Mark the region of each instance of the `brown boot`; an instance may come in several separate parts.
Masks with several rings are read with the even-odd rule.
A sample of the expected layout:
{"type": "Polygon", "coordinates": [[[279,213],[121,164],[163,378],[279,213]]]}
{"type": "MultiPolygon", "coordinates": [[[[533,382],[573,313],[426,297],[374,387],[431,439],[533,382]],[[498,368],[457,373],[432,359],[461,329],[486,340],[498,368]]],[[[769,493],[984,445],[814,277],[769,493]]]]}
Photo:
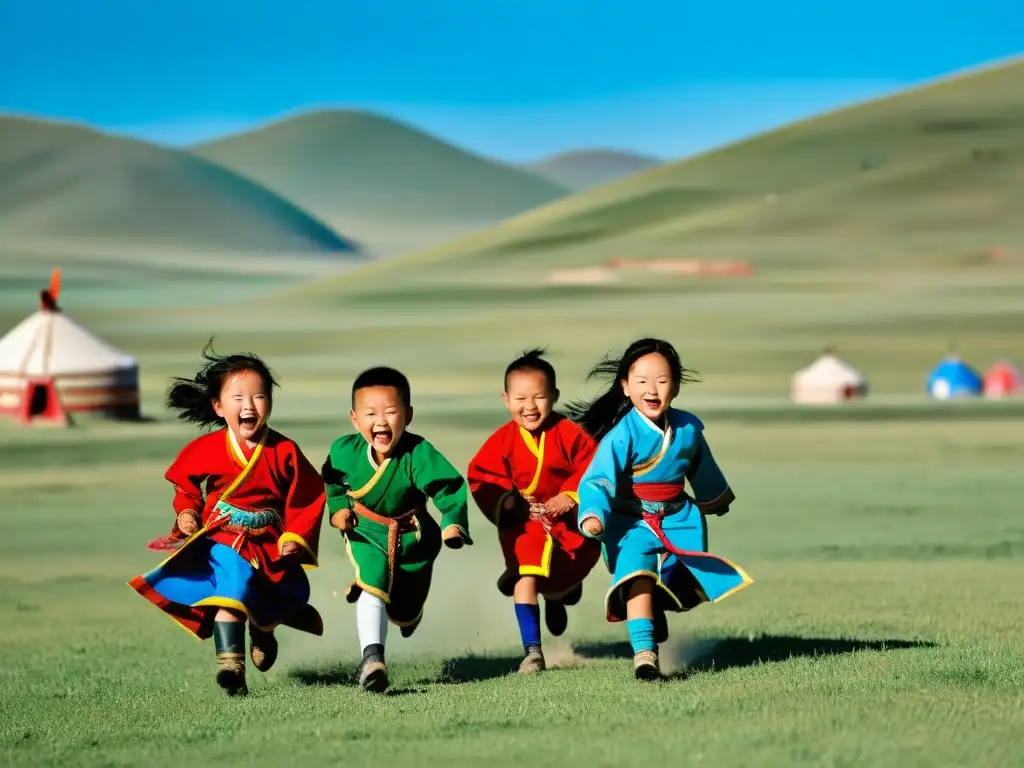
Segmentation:
{"type": "Polygon", "coordinates": [[[273,632],[268,632],[261,630],[250,623],[249,627],[250,643],[250,657],[257,670],[265,673],[275,664],[278,654],[278,643],[273,632]]]}
{"type": "Polygon", "coordinates": [[[246,696],[248,692],[245,677],[245,662],[244,653],[220,652],[216,656],[219,669],[216,680],[219,686],[225,690],[229,696],[246,696]]]}
{"type": "Polygon", "coordinates": [[[639,680],[652,681],[661,679],[661,675],[658,656],[656,652],[648,650],[643,650],[634,654],[634,662],[635,678],[639,680]]]}
{"type": "Polygon", "coordinates": [[[533,674],[541,672],[546,669],[546,663],[540,646],[530,646],[523,660],[520,664],[518,670],[519,674],[533,674]]]}

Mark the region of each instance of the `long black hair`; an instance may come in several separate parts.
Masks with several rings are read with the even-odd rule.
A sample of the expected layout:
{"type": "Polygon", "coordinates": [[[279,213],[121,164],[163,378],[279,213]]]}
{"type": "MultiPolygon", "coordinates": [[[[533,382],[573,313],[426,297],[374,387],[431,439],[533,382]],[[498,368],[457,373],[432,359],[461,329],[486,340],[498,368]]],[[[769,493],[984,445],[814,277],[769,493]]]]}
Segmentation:
{"type": "Polygon", "coordinates": [[[263,360],[251,353],[244,353],[228,355],[216,355],[213,350],[212,336],[201,354],[206,363],[192,379],[174,377],[166,395],[166,405],[170,409],[178,412],[178,419],[205,427],[217,425],[225,427],[226,421],[217,415],[213,407],[213,401],[219,399],[224,380],[230,375],[245,371],[253,371],[262,378],[269,402],[272,406],[272,389],[278,385],[277,379],[263,360]]]}
{"type": "Polygon", "coordinates": [[[597,377],[612,377],[606,390],[591,401],[574,401],[566,405],[563,409],[568,417],[598,442],[627,414],[632,406],[630,399],[625,395],[621,382],[627,379],[631,368],[636,361],[649,354],[660,354],[668,361],[674,384],[678,387],[684,382],[699,382],[696,372],[684,367],[676,350],[668,341],[652,338],[644,338],[634,342],[617,358],[609,356],[594,366],[588,375],[587,380],[597,377]]]}

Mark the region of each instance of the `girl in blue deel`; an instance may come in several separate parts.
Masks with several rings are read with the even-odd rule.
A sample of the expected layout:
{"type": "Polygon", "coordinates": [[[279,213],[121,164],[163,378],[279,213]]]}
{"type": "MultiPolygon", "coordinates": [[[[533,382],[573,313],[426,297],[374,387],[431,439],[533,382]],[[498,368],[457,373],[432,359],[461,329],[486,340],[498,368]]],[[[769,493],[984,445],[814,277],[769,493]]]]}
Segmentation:
{"type": "Polygon", "coordinates": [[[579,485],[579,525],[584,534],[601,541],[605,562],[612,575],[612,586],[605,599],[608,622],[626,622],[633,651],[636,679],[661,679],[657,646],[668,638],[665,611],[687,611],[705,602],[717,602],[751,584],[753,580],[737,565],[707,552],[706,515],[724,515],[735,498],[704,437],[702,422],[691,413],[670,407],[683,381],[694,381],[692,373],[684,369],[676,350],[666,341],[647,338],[634,342],[619,359],[598,363],[589,376],[615,375],[608,389],[591,403],[569,405],[568,414],[600,444],[579,485]]]}

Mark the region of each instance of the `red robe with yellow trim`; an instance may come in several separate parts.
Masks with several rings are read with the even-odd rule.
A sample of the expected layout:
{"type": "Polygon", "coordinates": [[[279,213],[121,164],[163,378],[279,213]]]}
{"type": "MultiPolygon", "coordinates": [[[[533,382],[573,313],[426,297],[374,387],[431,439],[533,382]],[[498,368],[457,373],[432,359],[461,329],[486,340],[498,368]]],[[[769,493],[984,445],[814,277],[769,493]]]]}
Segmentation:
{"type": "Polygon", "coordinates": [[[205,591],[222,587],[205,583],[213,576],[210,563],[204,560],[202,540],[228,546],[254,567],[254,574],[278,586],[277,592],[258,589],[236,596],[252,622],[270,629],[279,622],[320,636],[324,629],[318,612],[306,602],[309,587],[302,566],[316,567],[321,522],[325,506],[325,487],[319,475],[292,440],[268,428],[259,455],[246,472],[255,450],[235,441],[229,430],[223,429],[198,437],[185,447],[164,476],[175,487],[173,506],[176,517],[187,510],[200,514],[202,529],[189,538],[175,524],[169,537],[151,542],[150,549],[176,549],[156,570],[132,579],[128,585],[201,639],[211,635],[213,617],[221,603],[211,602],[205,591]],[[287,541],[298,546],[298,554],[282,558],[278,548],[287,541]],[[236,510],[224,517],[215,506],[231,490],[224,502],[236,510]],[[256,519],[235,521],[235,514],[256,519]],[[164,593],[169,589],[177,595],[170,598],[164,593]],[[182,577],[192,571],[193,578],[182,577]]]}
{"type": "MultiPolygon", "coordinates": [[[[291,541],[299,545],[298,562],[308,565],[317,565],[320,530],[326,500],[324,484],[319,474],[292,440],[268,427],[269,432],[260,457],[245,479],[227,500],[231,505],[249,511],[272,510],[277,513],[277,520],[267,527],[244,532],[229,525],[214,528],[207,535],[214,541],[232,547],[273,581],[279,580],[282,573],[276,568],[280,542],[291,541]]],[[[185,511],[199,512],[204,528],[218,515],[214,508],[221,497],[244,469],[253,452],[247,445],[236,443],[226,428],[196,438],[184,448],[164,476],[176,488],[172,506],[176,516],[185,511]]],[[[183,540],[188,537],[177,528],[176,521],[168,539],[183,540]]]]}
{"type": "Polygon", "coordinates": [[[538,434],[533,435],[511,421],[496,430],[471,460],[467,474],[470,491],[478,507],[497,528],[507,570],[498,581],[499,590],[509,596],[519,576],[532,575],[546,579],[540,586],[543,594],[556,596],[573,588],[584,579],[600,558],[600,543],[580,535],[573,510],[550,522],[531,517],[528,503],[520,503],[510,512],[502,507],[510,495],[530,497],[539,504],[563,492],[578,501],[576,493],[580,480],[596,450],[596,443],[576,424],[558,414],[552,414],[538,434]]]}

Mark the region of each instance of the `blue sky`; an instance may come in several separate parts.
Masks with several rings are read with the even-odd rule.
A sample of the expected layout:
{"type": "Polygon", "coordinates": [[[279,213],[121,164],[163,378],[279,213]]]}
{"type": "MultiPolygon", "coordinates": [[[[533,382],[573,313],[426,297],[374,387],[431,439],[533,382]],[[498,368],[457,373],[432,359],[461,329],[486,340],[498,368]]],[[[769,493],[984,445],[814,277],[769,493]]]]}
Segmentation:
{"type": "Polygon", "coordinates": [[[517,161],[576,147],[613,146],[674,158],[830,108],[879,95],[955,70],[1024,51],[1024,4],[1018,0],[950,1],[938,12],[939,3],[902,0],[827,3],[820,0],[761,2],[742,0],[517,0],[167,0],[0,0],[0,107],[2,111],[84,121],[103,128],[171,144],[188,144],[301,110],[327,106],[368,108],[394,115],[477,152],[517,161]]]}

